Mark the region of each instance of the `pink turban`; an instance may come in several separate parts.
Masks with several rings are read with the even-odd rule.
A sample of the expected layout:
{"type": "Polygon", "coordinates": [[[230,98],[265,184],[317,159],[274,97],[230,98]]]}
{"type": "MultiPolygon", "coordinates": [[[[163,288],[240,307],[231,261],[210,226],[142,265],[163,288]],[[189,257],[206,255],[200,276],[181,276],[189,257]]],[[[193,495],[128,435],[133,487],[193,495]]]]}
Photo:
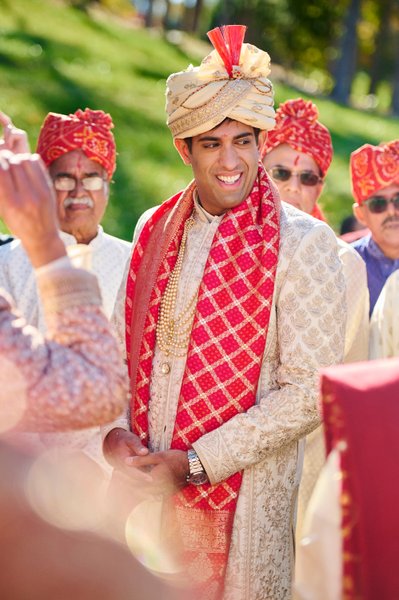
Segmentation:
{"type": "Polygon", "coordinates": [[[87,108],[83,111],[79,109],[74,114],[66,115],[49,112],[42,126],[39,136],[37,147],[37,151],[47,166],[64,154],[74,150],[81,149],[89,159],[98,162],[106,171],[110,180],[116,167],[116,154],[115,141],[111,130],[114,126],[110,115],[100,110],[92,110],[87,108]]]}
{"type": "Polygon", "coordinates": [[[396,182],[399,183],[399,139],[382,145],[374,146],[370,144],[365,144],[351,154],[350,161],[350,171],[354,198],[359,205],[376,192],[396,182]]]}
{"type": "Polygon", "coordinates": [[[274,129],[268,133],[267,139],[262,150],[263,156],[271,150],[279,145],[286,143],[298,152],[302,152],[311,156],[319,167],[324,177],[332,161],[333,151],[331,137],[328,129],[318,121],[319,114],[316,105],[310,101],[306,101],[301,98],[292,100],[289,100],[281,104],[276,112],[276,125],[274,129]]]}

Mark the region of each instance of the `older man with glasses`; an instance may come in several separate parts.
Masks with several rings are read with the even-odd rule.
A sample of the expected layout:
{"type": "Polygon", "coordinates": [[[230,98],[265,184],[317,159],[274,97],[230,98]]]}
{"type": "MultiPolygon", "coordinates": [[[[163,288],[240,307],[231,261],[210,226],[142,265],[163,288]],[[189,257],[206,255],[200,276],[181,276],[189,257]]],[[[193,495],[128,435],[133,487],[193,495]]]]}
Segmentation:
{"type": "MultiPolygon", "coordinates": [[[[89,266],[98,279],[104,312],[109,318],[113,311],[115,299],[123,276],[125,265],[130,254],[131,244],[105,233],[100,224],[108,204],[109,188],[116,165],[116,151],[114,137],[112,133],[113,123],[111,117],[100,110],[92,110],[87,108],[68,115],[49,113],[45,119],[39,135],[37,151],[48,169],[54,185],[61,238],[67,248],[69,254],[78,265],[89,266]]],[[[0,286],[8,292],[29,324],[45,332],[44,313],[37,291],[37,275],[20,240],[16,240],[0,248],[0,286]]],[[[50,444],[71,446],[85,449],[86,453],[104,466],[99,431],[98,427],[80,432],[63,434],[41,434],[41,441],[50,444]]],[[[14,127],[8,115],[0,112],[0,122],[4,130],[4,136],[0,143],[0,147],[16,152],[28,152],[26,133],[14,127]]],[[[37,439],[30,439],[26,436],[25,441],[37,446],[37,439]]]]}
{"type": "Polygon", "coordinates": [[[399,268],[399,140],[395,140],[388,143],[377,146],[365,144],[351,154],[350,168],[353,192],[355,202],[353,209],[356,218],[370,230],[369,235],[353,243],[354,247],[366,263],[368,283],[370,295],[370,313],[372,312],[383,287],[389,276],[399,268]]]}
{"type": "MultiPolygon", "coordinates": [[[[314,103],[299,98],[288,100],[280,105],[276,113],[276,127],[268,133],[267,139],[262,149],[262,159],[267,171],[277,185],[281,200],[320,220],[326,220],[320,207],[317,202],[323,190],[324,180],[333,158],[333,147],[329,131],[318,119],[318,109],[314,103]]],[[[347,288],[346,297],[348,311],[345,344],[345,363],[365,359],[367,355],[368,338],[367,331],[368,298],[365,266],[350,246],[341,240],[337,239],[338,248],[347,288]]]]}

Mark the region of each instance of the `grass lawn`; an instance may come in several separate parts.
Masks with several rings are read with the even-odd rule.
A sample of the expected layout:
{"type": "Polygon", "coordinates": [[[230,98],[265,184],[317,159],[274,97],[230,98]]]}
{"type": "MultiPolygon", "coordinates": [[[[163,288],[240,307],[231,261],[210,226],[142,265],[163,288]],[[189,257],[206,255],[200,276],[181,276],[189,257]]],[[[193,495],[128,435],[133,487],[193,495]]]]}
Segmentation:
{"type": "MultiPolygon", "coordinates": [[[[191,175],[190,169],[184,166],[173,147],[170,134],[165,124],[164,101],[165,79],[172,72],[184,69],[191,61],[198,65],[198,56],[189,55],[180,47],[169,43],[157,34],[132,27],[128,20],[121,21],[99,13],[94,19],[75,9],[68,7],[60,0],[0,0],[0,109],[9,114],[16,125],[27,129],[34,149],[42,120],[49,111],[68,113],[80,108],[103,109],[112,115],[115,125],[115,134],[119,156],[110,203],[104,222],[105,230],[129,240],[138,217],[147,208],[162,201],[187,183],[191,175]]],[[[325,98],[312,98],[318,105],[322,122],[328,126],[333,136],[335,155],[321,203],[331,223],[335,228],[352,209],[348,173],[348,160],[350,152],[365,142],[375,143],[399,138],[399,120],[358,111],[337,105],[325,98]]],[[[279,83],[276,87],[276,103],[301,94],[279,83]]]]}

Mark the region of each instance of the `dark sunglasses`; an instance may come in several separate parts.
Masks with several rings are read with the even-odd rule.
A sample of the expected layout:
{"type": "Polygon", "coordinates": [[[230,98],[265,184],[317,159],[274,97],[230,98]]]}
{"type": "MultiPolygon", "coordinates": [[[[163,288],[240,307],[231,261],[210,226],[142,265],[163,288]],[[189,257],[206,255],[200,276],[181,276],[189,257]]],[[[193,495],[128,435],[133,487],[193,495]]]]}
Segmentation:
{"type": "Polygon", "coordinates": [[[395,210],[399,210],[399,192],[389,198],[385,198],[384,196],[373,196],[367,199],[364,203],[368,208],[371,213],[377,214],[385,212],[388,208],[388,205],[391,201],[394,206],[395,210]]]}
{"type": "Polygon", "coordinates": [[[295,172],[290,169],[283,167],[276,166],[270,169],[269,172],[274,180],[284,182],[288,181],[293,176],[298,176],[301,184],[305,186],[314,186],[321,182],[322,178],[313,171],[309,170],[306,170],[295,172]]]}

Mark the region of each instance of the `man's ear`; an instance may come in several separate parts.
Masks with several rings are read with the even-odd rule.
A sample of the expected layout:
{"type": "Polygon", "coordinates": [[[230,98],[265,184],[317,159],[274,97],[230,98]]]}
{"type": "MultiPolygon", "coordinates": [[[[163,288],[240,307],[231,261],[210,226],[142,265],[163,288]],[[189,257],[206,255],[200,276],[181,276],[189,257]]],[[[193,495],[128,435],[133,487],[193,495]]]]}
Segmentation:
{"type": "Polygon", "coordinates": [[[183,139],[174,139],[174,145],[182,159],[184,163],[184,164],[189,165],[191,164],[191,154],[188,146],[186,141],[183,139]]]}
{"type": "Polygon", "coordinates": [[[354,215],[359,222],[366,226],[368,226],[368,224],[364,217],[364,214],[362,208],[359,204],[355,203],[352,206],[353,211],[354,215]]]}

